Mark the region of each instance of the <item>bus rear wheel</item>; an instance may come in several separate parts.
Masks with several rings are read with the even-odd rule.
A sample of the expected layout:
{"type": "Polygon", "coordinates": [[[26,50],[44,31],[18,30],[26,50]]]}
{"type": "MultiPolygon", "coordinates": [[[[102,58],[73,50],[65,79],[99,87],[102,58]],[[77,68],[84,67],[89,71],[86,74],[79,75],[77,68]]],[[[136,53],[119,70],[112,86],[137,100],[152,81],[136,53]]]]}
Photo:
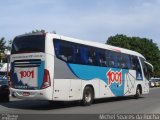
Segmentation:
{"type": "Polygon", "coordinates": [[[88,106],[92,104],[94,99],[94,94],[93,90],[90,86],[86,86],[88,87],[85,87],[83,94],[82,105],[84,106],[88,106]]]}

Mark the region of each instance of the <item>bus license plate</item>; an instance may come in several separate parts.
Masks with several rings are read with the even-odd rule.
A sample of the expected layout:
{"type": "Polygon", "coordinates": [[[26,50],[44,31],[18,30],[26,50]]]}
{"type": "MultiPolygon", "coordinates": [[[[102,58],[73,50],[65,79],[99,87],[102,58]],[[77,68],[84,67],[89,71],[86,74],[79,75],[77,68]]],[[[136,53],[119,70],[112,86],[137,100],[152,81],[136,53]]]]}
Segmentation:
{"type": "Polygon", "coordinates": [[[29,96],[31,94],[28,92],[23,92],[23,96],[29,96]]]}

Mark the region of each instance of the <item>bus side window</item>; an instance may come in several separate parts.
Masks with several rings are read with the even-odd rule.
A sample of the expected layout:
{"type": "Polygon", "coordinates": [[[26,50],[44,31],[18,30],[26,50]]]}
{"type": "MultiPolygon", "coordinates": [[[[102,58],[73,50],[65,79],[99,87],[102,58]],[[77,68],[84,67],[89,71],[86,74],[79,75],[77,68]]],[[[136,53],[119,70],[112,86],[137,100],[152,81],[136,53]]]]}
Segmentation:
{"type": "Polygon", "coordinates": [[[97,66],[98,64],[97,52],[96,52],[94,48],[90,47],[88,49],[88,64],[91,65],[97,66]]]}
{"type": "Polygon", "coordinates": [[[115,67],[114,54],[112,51],[107,50],[106,53],[106,59],[108,62],[108,66],[111,67],[115,67]]]}
{"type": "Polygon", "coordinates": [[[64,61],[71,62],[72,60],[73,50],[71,46],[68,46],[62,45],[60,49],[60,56],[64,61]]]}
{"type": "Polygon", "coordinates": [[[78,64],[82,64],[82,60],[81,57],[82,59],[81,54],[80,46],[76,46],[75,51],[74,49],[75,59],[75,63],[78,64]]]}
{"type": "Polygon", "coordinates": [[[93,49],[89,48],[88,53],[88,65],[93,65],[93,58],[95,53],[94,53],[93,49]]]}
{"type": "Polygon", "coordinates": [[[127,54],[126,55],[126,61],[127,69],[132,69],[131,64],[131,56],[127,54]]]}
{"type": "Polygon", "coordinates": [[[58,41],[55,40],[55,48],[56,56],[60,59],[66,62],[73,63],[74,61],[74,48],[72,44],[71,43],[69,44],[65,43],[67,42],[60,41],[56,40],[58,41]]]}
{"type": "Polygon", "coordinates": [[[147,68],[147,75],[146,76],[147,80],[150,80],[151,77],[153,72],[153,66],[149,65],[146,63],[145,64],[147,68]]]}
{"type": "Polygon", "coordinates": [[[136,69],[136,79],[139,80],[143,80],[141,67],[140,64],[139,60],[137,56],[131,56],[132,66],[135,71],[136,69]]]}
{"type": "Polygon", "coordinates": [[[59,55],[60,43],[57,39],[54,39],[54,43],[55,53],[58,58],[59,55]]]}
{"type": "Polygon", "coordinates": [[[143,70],[145,78],[148,80],[150,79],[150,74],[147,67],[147,64],[145,63],[143,58],[140,58],[143,70]]]}
{"type": "Polygon", "coordinates": [[[135,61],[134,56],[130,56],[131,62],[131,68],[134,70],[136,70],[136,59],[135,61]]]}
{"type": "Polygon", "coordinates": [[[122,56],[121,53],[118,53],[117,56],[117,66],[118,68],[122,68],[121,64],[122,60],[122,56]]]}
{"type": "Polygon", "coordinates": [[[81,61],[82,64],[87,65],[88,63],[88,51],[87,47],[83,46],[80,46],[80,49],[81,61]]]}
{"type": "Polygon", "coordinates": [[[114,66],[112,67],[119,68],[118,65],[118,57],[120,53],[113,51],[112,50],[112,54],[114,62],[114,66]]]}
{"type": "Polygon", "coordinates": [[[99,65],[102,66],[108,66],[107,63],[106,59],[105,52],[104,50],[99,50],[98,55],[99,65]]]}
{"type": "Polygon", "coordinates": [[[124,69],[128,69],[127,62],[127,55],[123,53],[119,54],[121,55],[120,58],[120,68],[124,69]]]}

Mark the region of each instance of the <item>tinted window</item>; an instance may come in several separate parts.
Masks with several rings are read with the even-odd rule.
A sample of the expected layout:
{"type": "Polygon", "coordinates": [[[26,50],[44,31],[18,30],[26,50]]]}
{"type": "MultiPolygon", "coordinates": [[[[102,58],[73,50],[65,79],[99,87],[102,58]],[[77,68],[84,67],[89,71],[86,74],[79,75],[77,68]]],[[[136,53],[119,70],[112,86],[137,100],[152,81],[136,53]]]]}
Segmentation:
{"type": "Polygon", "coordinates": [[[82,59],[82,48],[80,46],[76,46],[74,51],[75,59],[75,63],[80,64],[84,63],[83,62],[82,59]]]}
{"type": "Polygon", "coordinates": [[[148,80],[150,79],[150,71],[152,71],[148,69],[150,68],[146,66],[149,66],[143,61],[146,61],[142,58],[140,58],[143,70],[145,78],[148,80]]]}
{"type": "Polygon", "coordinates": [[[56,40],[55,41],[55,48],[56,56],[60,59],[71,63],[74,62],[74,45],[72,44],[68,44],[67,42],[63,42],[56,40]]]}
{"type": "Polygon", "coordinates": [[[97,56],[98,58],[97,54],[98,55],[97,51],[92,47],[89,47],[88,54],[88,64],[97,66],[99,64],[98,61],[97,56]]]}
{"type": "Polygon", "coordinates": [[[43,35],[31,35],[29,36],[24,36],[16,37],[13,42],[12,47],[11,55],[12,54],[22,53],[33,52],[44,52],[45,50],[45,36],[43,35]]]}
{"type": "Polygon", "coordinates": [[[79,64],[88,65],[98,66],[111,67],[125,69],[133,69],[141,73],[141,71],[139,61],[137,56],[133,56],[126,54],[109,50],[102,49],[89,46],[75,43],[70,42],[61,40],[58,40],[54,39],[55,52],[57,57],[62,60],[69,63],[79,64]]]}
{"type": "Polygon", "coordinates": [[[136,70],[140,69],[140,64],[137,56],[131,56],[131,64],[132,62],[131,66],[132,64],[132,69],[136,70]]]}
{"type": "Polygon", "coordinates": [[[81,56],[82,64],[86,64],[85,65],[89,64],[88,52],[88,48],[84,46],[81,46],[80,44],[81,52],[81,56]]]}
{"type": "Polygon", "coordinates": [[[108,66],[111,67],[115,67],[115,58],[114,60],[115,56],[115,52],[107,50],[106,53],[106,59],[108,62],[108,66]]]}
{"type": "Polygon", "coordinates": [[[118,53],[117,55],[118,63],[118,67],[124,69],[128,69],[129,68],[128,64],[130,64],[128,62],[130,61],[127,61],[127,57],[128,57],[126,54],[122,53],[118,53]]]}
{"type": "Polygon", "coordinates": [[[131,59],[130,55],[126,54],[126,63],[127,69],[132,69],[131,64],[131,59]]]}
{"type": "Polygon", "coordinates": [[[105,50],[100,50],[99,48],[98,57],[99,62],[98,62],[100,66],[108,66],[106,57],[105,50]]]}
{"type": "Polygon", "coordinates": [[[137,80],[142,80],[143,78],[142,77],[142,73],[141,68],[138,57],[136,56],[131,56],[132,68],[132,69],[136,70],[136,76],[137,80]]]}
{"type": "Polygon", "coordinates": [[[63,41],[59,40],[55,40],[54,38],[54,43],[56,56],[60,59],[69,63],[81,64],[88,65],[95,65],[93,66],[99,65],[98,60],[98,54],[94,48],[92,47],[87,46],[83,45],[70,42],[63,41]]]}

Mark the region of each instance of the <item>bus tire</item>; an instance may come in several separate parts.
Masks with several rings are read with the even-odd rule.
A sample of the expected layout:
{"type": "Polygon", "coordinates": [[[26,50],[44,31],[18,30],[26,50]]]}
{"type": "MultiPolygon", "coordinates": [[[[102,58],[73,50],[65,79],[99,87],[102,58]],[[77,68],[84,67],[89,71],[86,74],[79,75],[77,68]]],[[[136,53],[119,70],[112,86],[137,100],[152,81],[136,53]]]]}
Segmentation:
{"type": "Polygon", "coordinates": [[[93,89],[89,86],[86,86],[83,92],[83,96],[82,103],[83,106],[88,106],[92,104],[94,100],[94,93],[93,89]]]}
{"type": "Polygon", "coordinates": [[[141,90],[140,86],[137,86],[136,93],[134,96],[137,100],[141,95],[141,90]]]}

